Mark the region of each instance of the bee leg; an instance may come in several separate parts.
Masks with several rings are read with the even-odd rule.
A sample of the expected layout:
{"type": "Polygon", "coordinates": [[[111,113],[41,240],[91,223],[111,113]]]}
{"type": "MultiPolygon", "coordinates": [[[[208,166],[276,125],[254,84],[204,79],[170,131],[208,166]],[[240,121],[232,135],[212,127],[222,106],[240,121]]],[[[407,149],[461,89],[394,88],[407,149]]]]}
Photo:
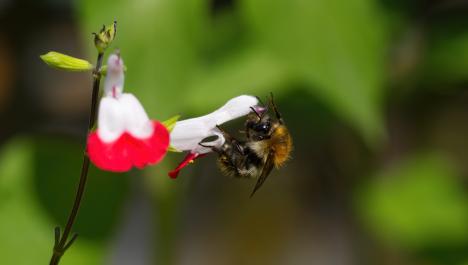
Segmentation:
{"type": "Polygon", "coordinates": [[[236,148],[238,152],[239,151],[242,155],[244,153],[243,150],[240,145],[238,140],[234,137],[232,136],[224,130],[221,126],[217,125],[216,126],[221,132],[226,139],[226,140],[230,141],[236,148]]]}
{"type": "Polygon", "coordinates": [[[208,148],[215,152],[219,154],[223,153],[222,152],[219,148],[215,147],[216,146],[204,145],[204,144],[200,142],[200,143],[197,144],[203,147],[208,148]]]}
{"type": "Polygon", "coordinates": [[[273,94],[274,93],[270,92],[270,99],[269,103],[270,103],[275,113],[276,117],[280,123],[283,123],[283,120],[280,113],[279,112],[275,103],[274,104],[274,99],[273,94]]]}
{"type": "Polygon", "coordinates": [[[234,137],[233,137],[219,125],[216,125],[216,127],[223,135],[224,136],[227,138],[234,139],[234,137]]]}

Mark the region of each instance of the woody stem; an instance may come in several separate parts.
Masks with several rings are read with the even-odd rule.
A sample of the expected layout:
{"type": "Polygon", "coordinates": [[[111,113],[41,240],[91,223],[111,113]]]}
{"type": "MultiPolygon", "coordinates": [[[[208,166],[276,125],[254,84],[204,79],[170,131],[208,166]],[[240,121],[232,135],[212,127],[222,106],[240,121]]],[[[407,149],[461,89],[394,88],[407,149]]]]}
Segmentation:
{"type": "MultiPolygon", "coordinates": [[[[85,150],[83,153],[83,160],[79,182],[74,201],[73,206],[68,217],[67,223],[62,235],[60,237],[60,228],[55,228],[56,238],[52,256],[50,261],[50,265],[57,265],[65,252],[69,248],[76,238],[76,234],[68,241],[69,236],[79,210],[82,198],[85,190],[90,162],[89,158],[85,150]]],[[[97,116],[97,111],[99,90],[101,75],[100,71],[101,69],[103,58],[103,53],[99,53],[98,56],[96,66],[93,72],[93,85],[91,105],[88,128],[88,134],[95,125],[97,116]]]]}

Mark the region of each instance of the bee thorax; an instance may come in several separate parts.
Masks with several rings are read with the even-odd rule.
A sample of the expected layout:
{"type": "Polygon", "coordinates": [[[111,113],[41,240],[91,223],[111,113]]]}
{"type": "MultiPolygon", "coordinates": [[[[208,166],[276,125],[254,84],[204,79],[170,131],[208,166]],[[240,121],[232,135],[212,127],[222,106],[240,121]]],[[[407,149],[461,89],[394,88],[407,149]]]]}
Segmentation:
{"type": "Polygon", "coordinates": [[[269,145],[268,141],[270,140],[265,140],[261,141],[252,141],[247,143],[248,147],[259,157],[266,157],[269,151],[269,145]]]}

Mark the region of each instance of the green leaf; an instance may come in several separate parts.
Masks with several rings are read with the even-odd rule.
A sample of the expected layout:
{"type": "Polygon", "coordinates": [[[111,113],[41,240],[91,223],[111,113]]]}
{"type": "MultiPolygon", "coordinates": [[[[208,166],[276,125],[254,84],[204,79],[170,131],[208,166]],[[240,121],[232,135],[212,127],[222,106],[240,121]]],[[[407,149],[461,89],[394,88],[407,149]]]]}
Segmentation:
{"type": "Polygon", "coordinates": [[[397,165],[393,168],[374,177],[372,182],[362,191],[358,206],[364,221],[377,235],[391,243],[419,249],[426,247],[463,245],[467,241],[468,233],[468,199],[453,170],[447,160],[440,156],[434,155],[422,155],[408,160],[397,165]]]}
{"type": "Polygon", "coordinates": [[[63,54],[56,52],[52,51],[39,57],[48,65],[55,68],[63,70],[72,71],[88,71],[93,69],[93,65],[89,62],[85,60],[73,57],[63,54]]]}
{"type": "Polygon", "coordinates": [[[242,0],[241,5],[242,11],[251,32],[250,36],[271,53],[270,54],[289,70],[297,81],[305,83],[310,92],[319,97],[344,118],[357,128],[371,144],[380,140],[384,132],[381,109],[385,77],[384,73],[387,48],[385,41],[386,24],[384,20],[385,16],[378,8],[378,1],[370,0],[315,0],[311,1],[295,0],[242,0]]]}

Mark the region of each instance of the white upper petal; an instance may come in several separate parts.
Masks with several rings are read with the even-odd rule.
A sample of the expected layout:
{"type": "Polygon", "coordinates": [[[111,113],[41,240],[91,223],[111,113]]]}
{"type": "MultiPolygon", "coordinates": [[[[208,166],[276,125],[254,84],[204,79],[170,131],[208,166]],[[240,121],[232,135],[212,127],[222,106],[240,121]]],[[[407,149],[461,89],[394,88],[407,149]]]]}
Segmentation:
{"type": "Polygon", "coordinates": [[[224,105],[216,111],[212,113],[216,118],[217,124],[221,124],[248,114],[251,110],[250,107],[255,107],[258,103],[258,99],[255,97],[247,95],[241,95],[230,100],[224,105]]]}
{"type": "Polygon", "coordinates": [[[185,120],[177,122],[171,133],[171,145],[178,150],[183,151],[189,150],[191,151],[196,149],[200,147],[199,143],[204,139],[211,136],[215,135],[214,126],[207,126],[207,124],[203,123],[203,120],[193,119],[185,120]]]}
{"type": "Polygon", "coordinates": [[[105,82],[104,86],[105,96],[112,96],[116,97],[122,94],[124,86],[124,65],[123,61],[120,56],[116,55],[117,54],[113,54],[109,56],[107,64],[107,70],[105,82]]]}
{"type": "Polygon", "coordinates": [[[124,116],[124,112],[120,105],[121,105],[117,99],[110,97],[104,97],[100,102],[98,117],[98,135],[101,140],[105,142],[111,142],[117,139],[125,130],[125,120],[121,118],[124,116]]]}
{"type": "Polygon", "coordinates": [[[143,107],[136,97],[132,94],[128,93],[123,93],[118,99],[119,102],[123,111],[123,116],[122,118],[125,122],[125,130],[135,137],[142,139],[150,137],[153,132],[153,127],[152,122],[149,118],[143,107]]]}
{"type": "Polygon", "coordinates": [[[177,122],[171,133],[171,145],[178,150],[185,151],[203,150],[204,153],[209,152],[208,149],[200,147],[199,143],[205,138],[210,136],[217,135],[218,139],[210,143],[206,143],[206,145],[215,145],[218,147],[224,143],[224,139],[215,126],[231,120],[232,120],[250,113],[250,107],[255,106],[258,102],[257,98],[251,96],[243,95],[232,99],[227,102],[227,103],[217,110],[207,115],[195,118],[184,120],[177,122]]]}
{"type": "Polygon", "coordinates": [[[103,97],[100,103],[98,119],[98,134],[101,140],[105,142],[113,142],[125,132],[129,133],[136,138],[144,139],[150,137],[154,129],[152,124],[140,102],[132,94],[124,93],[119,98],[107,97],[103,97]]]}

